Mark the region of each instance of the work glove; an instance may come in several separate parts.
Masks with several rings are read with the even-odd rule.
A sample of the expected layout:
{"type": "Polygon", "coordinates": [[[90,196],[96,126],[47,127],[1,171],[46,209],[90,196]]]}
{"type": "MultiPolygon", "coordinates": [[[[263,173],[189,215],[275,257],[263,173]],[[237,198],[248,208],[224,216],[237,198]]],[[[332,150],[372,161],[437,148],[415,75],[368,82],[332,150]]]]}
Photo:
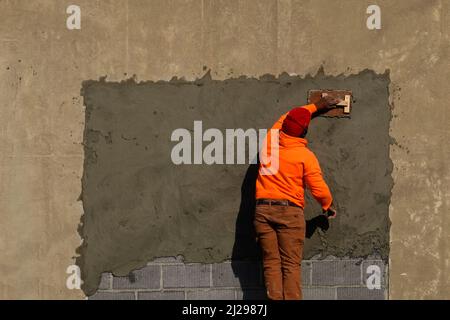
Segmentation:
{"type": "Polygon", "coordinates": [[[326,215],[328,219],[333,219],[335,218],[337,214],[336,210],[333,206],[332,204],[327,210],[324,210],[324,214],[326,215]]]}
{"type": "Polygon", "coordinates": [[[328,105],[328,107],[334,107],[339,103],[343,100],[342,99],[337,97],[334,97],[325,93],[326,94],[322,97],[328,105]]]}
{"type": "Polygon", "coordinates": [[[334,108],[336,105],[342,101],[342,99],[335,97],[330,96],[332,95],[325,95],[316,103],[315,104],[319,112],[319,110],[321,110],[334,108]]]}

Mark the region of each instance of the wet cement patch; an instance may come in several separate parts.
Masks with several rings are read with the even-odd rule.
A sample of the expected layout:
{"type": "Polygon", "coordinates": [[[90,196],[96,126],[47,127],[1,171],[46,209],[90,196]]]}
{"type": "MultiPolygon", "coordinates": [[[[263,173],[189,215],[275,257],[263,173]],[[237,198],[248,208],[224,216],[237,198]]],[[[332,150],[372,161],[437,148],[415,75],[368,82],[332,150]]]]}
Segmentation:
{"type": "MultiPolygon", "coordinates": [[[[110,271],[119,276],[138,268],[157,257],[182,255],[185,262],[219,262],[230,258],[234,260],[257,259],[260,253],[254,242],[252,223],[254,188],[256,165],[174,165],[171,159],[171,150],[178,143],[170,141],[174,129],[186,128],[192,131],[194,120],[203,121],[203,132],[209,128],[216,128],[225,133],[225,129],[269,128],[279,116],[295,106],[305,104],[309,89],[348,89],[353,91],[354,104],[350,119],[317,117],[313,120],[308,133],[309,147],[317,155],[326,179],[334,196],[339,213],[326,232],[317,231],[305,244],[305,259],[321,254],[352,258],[376,255],[387,259],[389,248],[389,204],[393,182],[391,177],[392,165],[389,156],[389,127],[391,112],[388,100],[389,73],[379,74],[367,70],[356,75],[329,77],[320,72],[316,75],[303,78],[284,74],[276,78],[268,75],[257,79],[244,77],[220,81],[211,79],[209,75],[192,82],[176,79],[169,81],[135,83],[132,79],[122,82],[84,81],[82,91],[86,112],[84,139],[85,157],[81,199],[84,211],[79,230],[83,243],[78,250],[77,264],[80,266],[84,292],[88,295],[95,293],[102,272],[110,271]]],[[[310,219],[320,214],[320,208],[309,196],[304,216],[310,219]]]]}

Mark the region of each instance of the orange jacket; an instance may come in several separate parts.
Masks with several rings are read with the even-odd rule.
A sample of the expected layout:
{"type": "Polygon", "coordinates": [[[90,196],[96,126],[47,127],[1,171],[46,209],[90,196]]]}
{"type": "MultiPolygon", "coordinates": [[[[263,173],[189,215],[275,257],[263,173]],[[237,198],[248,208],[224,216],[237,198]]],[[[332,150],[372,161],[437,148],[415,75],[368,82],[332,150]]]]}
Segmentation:
{"type": "MultiPolygon", "coordinates": [[[[307,140],[302,138],[292,137],[279,130],[279,152],[278,156],[279,162],[278,170],[275,174],[269,175],[261,175],[261,169],[265,165],[260,163],[260,172],[257,179],[256,186],[256,198],[277,199],[285,199],[293,202],[303,208],[305,204],[304,195],[304,189],[306,185],[309,188],[313,196],[321,205],[325,211],[331,206],[332,198],[329,188],[323,178],[319,163],[314,153],[307,148],[307,140]]],[[[281,129],[283,121],[287,114],[286,112],[275,124],[272,129],[281,129]]],[[[318,110],[314,104],[303,106],[312,113],[318,110]]],[[[267,150],[270,151],[270,143],[269,130],[267,142],[267,150]]]]}

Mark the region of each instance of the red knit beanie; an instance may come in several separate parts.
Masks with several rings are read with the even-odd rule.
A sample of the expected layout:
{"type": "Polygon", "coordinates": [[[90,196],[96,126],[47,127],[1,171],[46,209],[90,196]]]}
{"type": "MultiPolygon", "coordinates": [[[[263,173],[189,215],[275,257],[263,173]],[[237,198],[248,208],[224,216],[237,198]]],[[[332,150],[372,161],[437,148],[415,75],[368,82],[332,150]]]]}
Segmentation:
{"type": "Polygon", "coordinates": [[[310,111],[302,107],[298,107],[291,110],[288,114],[283,122],[281,130],[285,133],[291,136],[299,137],[303,134],[305,129],[307,128],[309,124],[311,119],[311,115],[310,111]]]}

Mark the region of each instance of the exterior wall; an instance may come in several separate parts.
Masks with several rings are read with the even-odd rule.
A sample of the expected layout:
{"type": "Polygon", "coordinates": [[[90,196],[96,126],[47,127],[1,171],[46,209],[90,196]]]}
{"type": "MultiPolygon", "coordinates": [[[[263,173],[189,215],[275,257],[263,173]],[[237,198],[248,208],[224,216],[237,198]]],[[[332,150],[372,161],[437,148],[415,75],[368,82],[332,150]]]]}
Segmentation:
{"type": "Polygon", "coordinates": [[[320,225],[326,229],[327,221],[318,202],[306,191],[304,216],[306,224],[303,258],[308,259],[317,255],[358,258],[377,254],[387,261],[389,253],[389,208],[392,185],[392,163],[389,157],[391,108],[388,101],[389,76],[366,71],[349,77],[332,77],[321,74],[305,79],[294,76],[228,79],[224,81],[212,80],[206,75],[197,81],[120,82],[85,81],[82,93],[86,108],[86,118],[84,138],[85,157],[81,196],[84,212],[80,231],[83,241],[76,264],[80,267],[83,292],[91,296],[97,289],[101,273],[107,271],[123,276],[159,257],[182,255],[185,262],[217,263],[227,260],[252,260],[259,256],[261,251],[255,241],[254,218],[258,164],[249,164],[256,155],[251,155],[242,165],[227,160],[230,155],[244,155],[256,145],[257,132],[271,127],[275,120],[294,106],[304,102],[310,88],[346,88],[351,90],[355,101],[350,119],[315,117],[308,129],[308,146],[317,156],[338,212],[336,219],[331,220],[326,232],[320,233],[320,225]],[[215,154],[223,157],[209,166],[205,163],[211,143],[196,138],[208,132],[211,127],[220,135],[214,138],[215,154]],[[181,130],[188,134],[189,138],[183,138],[183,154],[190,159],[178,165],[173,154],[182,142],[171,142],[171,137],[181,130]],[[227,131],[237,127],[254,133],[255,140],[249,138],[244,149],[238,147],[241,139],[228,137],[227,131]],[[193,164],[196,148],[203,161],[193,164]],[[193,126],[199,119],[201,125],[193,126]]]}
{"type": "MultiPolygon", "coordinates": [[[[150,263],[145,267],[135,271],[126,277],[116,277],[109,273],[104,273],[98,291],[88,298],[94,300],[117,300],[121,299],[130,300],[202,300],[206,299],[219,300],[258,300],[267,299],[264,286],[262,265],[257,262],[226,262],[214,264],[202,264],[198,263],[186,264],[180,259],[172,258],[160,258],[150,263]]],[[[382,260],[373,259],[369,260],[341,259],[330,257],[322,260],[303,260],[302,265],[302,287],[305,300],[350,300],[355,299],[382,300],[388,297],[388,268],[382,260]],[[377,265],[381,271],[381,289],[368,289],[366,283],[368,265],[377,265]]]]}
{"type": "Polygon", "coordinates": [[[241,0],[211,1],[171,1],[157,0],[101,1],[79,0],[75,2],[82,8],[82,31],[68,31],[65,26],[67,1],[51,0],[17,1],[0,1],[3,18],[0,24],[0,167],[0,210],[2,217],[0,228],[0,298],[76,299],[85,297],[80,290],[70,290],[66,287],[67,267],[73,264],[80,241],[77,229],[83,209],[79,200],[83,162],[82,138],[84,113],[79,93],[82,81],[107,75],[109,80],[123,80],[134,74],[140,79],[151,80],[168,79],[177,76],[193,79],[202,75],[204,66],[211,68],[213,77],[219,79],[240,75],[255,76],[285,72],[302,75],[314,74],[322,65],[329,75],[357,73],[368,68],[382,74],[388,68],[391,77],[390,96],[394,107],[390,130],[396,144],[391,146],[391,155],[394,165],[391,207],[389,294],[392,299],[450,299],[450,227],[449,218],[450,196],[448,99],[450,71],[450,2],[442,0],[376,1],[382,11],[382,29],[374,32],[365,27],[369,2],[357,0],[341,1],[322,0],[312,1],[288,0],[245,1],[241,0]],[[337,17],[324,22],[324,17],[337,17]]]}

